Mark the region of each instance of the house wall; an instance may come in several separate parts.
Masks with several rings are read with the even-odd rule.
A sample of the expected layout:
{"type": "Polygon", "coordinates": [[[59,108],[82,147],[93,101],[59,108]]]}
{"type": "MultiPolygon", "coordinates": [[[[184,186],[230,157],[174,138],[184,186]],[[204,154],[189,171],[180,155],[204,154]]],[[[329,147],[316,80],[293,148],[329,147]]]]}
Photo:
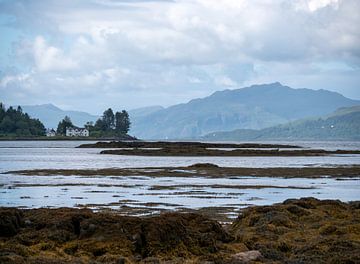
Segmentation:
{"type": "Polygon", "coordinates": [[[80,136],[87,137],[89,136],[89,131],[86,129],[67,129],[66,132],[66,136],[71,137],[76,137],[80,136]]]}

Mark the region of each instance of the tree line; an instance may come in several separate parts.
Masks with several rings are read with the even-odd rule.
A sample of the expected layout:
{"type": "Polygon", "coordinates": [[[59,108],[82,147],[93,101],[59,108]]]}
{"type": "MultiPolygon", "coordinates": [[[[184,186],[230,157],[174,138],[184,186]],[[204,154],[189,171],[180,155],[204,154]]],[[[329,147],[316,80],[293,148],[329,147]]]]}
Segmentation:
{"type": "MultiPolygon", "coordinates": [[[[89,130],[90,136],[95,137],[108,137],[126,135],[129,131],[131,124],[129,116],[127,111],[123,110],[114,114],[113,110],[110,108],[103,112],[103,114],[95,123],[91,122],[87,122],[84,126],[89,130]]],[[[67,115],[64,119],[59,122],[57,129],[57,134],[62,135],[66,135],[66,128],[75,127],[71,120],[67,115]]]]}
{"type": "MultiPolygon", "coordinates": [[[[19,106],[16,108],[12,107],[6,108],[4,104],[0,102],[0,136],[18,137],[25,136],[46,136],[46,130],[44,125],[39,119],[31,118],[28,114],[23,112],[22,108],[19,106]]],[[[129,131],[131,122],[127,111],[123,110],[114,114],[113,110],[109,107],[95,123],[91,122],[87,122],[85,126],[89,131],[91,137],[113,137],[126,135],[129,131]]],[[[65,118],[59,122],[56,131],[58,135],[66,135],[66,129],[72,127],[76,127],[68,116],[65,116],[65,118]]]]}
{"type": "Polygon", "coordinates": [[[0,136],[45,136],[45,128],[41,121],[37,119],[31,118],[27,113],[23,113],[22,109],[19,105],[17,108],[10,107],[6,109],[5,105],[2,103],[0,103],[0,136]]]}

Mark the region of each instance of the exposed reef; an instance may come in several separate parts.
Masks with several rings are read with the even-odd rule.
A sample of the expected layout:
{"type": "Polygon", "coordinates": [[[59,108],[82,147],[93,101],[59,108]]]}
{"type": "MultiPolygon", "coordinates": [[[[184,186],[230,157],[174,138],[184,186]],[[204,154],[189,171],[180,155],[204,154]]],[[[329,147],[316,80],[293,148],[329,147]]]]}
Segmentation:
{"type": "Polygon", "coordinates": [[[128,155],[145,156],[320,156],[346,154],[360,154],[360,150],[337,150],[307,149],[302,149],[300,146],[280,144],[267,144],[245,143],[241,144],[225,143],[184,142],[168,142],[160,141],[156,142],[138,141],[113,141],[111,142],[99,142],[92,144],[83,144],[77,147],[80,148],[112,148],[110,149],[102,150],[100,154],[128,155]]]}
{"type": "Polygon", "coordinates": [[[27,210],[12,208],[0,208],[0,263],[162,263],[201,263],[205,264],[266,263],[360,263],[360,202],[345,203],[333,200],[322,201],[312,198],[303,198],[298,200],[287,200],[283,203],[270,206],[251,207],[243,210],[237,219],[231,225],[223,226],[199,213],[168,213],[150,217],[128,217],[119,215],[116,211],[100,212],[95,213],[87,209],[72,209],[68,208],[52,209],[33,209],[27,210]]]}
{"type": "Polygon", "coordinates": [[[110,142],[99,142],[92,144],[83,144],[77,147],[80,148],[165,148],[169,147],[178,148],[186,147],[191,148],[191,147],[214,148],[302,148],[294,145],[278,144],[269,144],[247,143],[238,144],[230,143],[216,143],[194,142],[188,142],[182,141],[178,142],[166,141],[112,141],[110,142]]]}
{"type": "Polygon", "coordinates": [[[230,150],[216,149],[212,149],[201,147],[189,147],[184,146],[180,147],[167,147],[159,149],[142,149],[138,148],[130,149],[120,149],[102,150],[100,154],[126,155],[145,156],[192,156],[190,157],[198,156],[324,156],[328,155],[351,154],[360,154],[360,150],[339,150],[331,151],[319,149],[286,150],[272,149],[234,149],[230,150]]]}
{"type": "Polygon", "coordinates": [[[67,176],[71,175],[90,176],[132,176],[169,177],[182,177],[195,176],[221,178],[240,176],[273,177],[298,178],[309,178],[328,177],[337,178],[360,177],[360,166],[356,165],[350,166],[326,167],[311,167],[291,168],[287,167],[269,168],[256,168],[234,167],[220,167],[214,164],[208,163],[199,163],[184,167],[160,167],[138,168],[117,168],[95,169],[42,169],[30,170],[10,171],[5,173],[12,174],[45,176],[56,175],[62,175],[67,176]]]}

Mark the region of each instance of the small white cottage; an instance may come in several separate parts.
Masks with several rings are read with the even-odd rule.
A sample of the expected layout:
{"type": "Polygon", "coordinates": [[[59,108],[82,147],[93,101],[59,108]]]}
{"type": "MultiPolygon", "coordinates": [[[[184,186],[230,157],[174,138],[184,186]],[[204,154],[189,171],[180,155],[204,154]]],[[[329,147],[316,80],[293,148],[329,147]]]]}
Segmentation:
{"type": "Polygon", "coordinates": [[[66,129],[66,136],[69,137],[88,137],[89,135],[89,130],[85,128],[71,127],[67,128],[66,129]]]}
{"type": "Polygon", "coordinates": [[[46,132],[46,136],[48,137],[52,137],[56,136],[56,131],[53,129],[47,129],[46,132]]]}

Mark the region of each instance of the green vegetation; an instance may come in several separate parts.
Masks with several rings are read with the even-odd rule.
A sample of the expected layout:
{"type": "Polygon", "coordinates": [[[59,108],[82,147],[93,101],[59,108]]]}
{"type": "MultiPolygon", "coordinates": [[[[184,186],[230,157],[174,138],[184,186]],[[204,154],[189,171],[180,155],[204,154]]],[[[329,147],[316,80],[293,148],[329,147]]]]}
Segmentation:
{"type": "MultiPolygon", "coordinates": [[[[127,134],[130,128],[130,120],[127,111],[123,110],[114,114],[113,110],[110,108],[103,112],[102,117],[98,119],[95,123],[91,122],[87,122],[84,127],[89,130],[90,137],[95,138],[99,138],[110,137],[108,138],[117,137],[132,139],[127,134]]],[[[66,117],[58,123],[57,134],[63,136],[66,134],[66,129],[72,127],[76,127],[68,116],[64,116],[66,117]]]]}
{"type": "Polygon", "coordinates": [[[30,118],[28,114],[23,112],[21,107],[18,105],[17,110],[10,106],[7,110],[2,102],[0,104],[0,137],[12,137],[27,136],[25,137],[32,136],[45,136],[45,128],[43,124],[38,119],[34,119],[30,118]]]}
{"type": "Polygon", "coordinates": [[[353,106],[355,107],[341,108],[339,109],[332,114],[321,118],[300,120],[285,124],[271,127],[259,130],[242,129],[226,132],[218,132],[210,133],[202,138],[206,140],[360,140],[360,106],[353,106]]]}
{"type": "Polygon", "coordinates": [[[71,117],[65,116],[65,118],[59,122],[58,126],[57,127],[56,133],[59,135],[65,135],[66,133],[66,128],[74,127],[74,126],[70,118],[71,117]]]}
{"type": "Polygon", "coordinates": [[[102,117],[97,120],[94,125],[92,122],[88,122],[85,126],[90,131],[90,136],[97,137],[121,137],[127,134],[130,128],[131,122],[127,111],[123,110],[114,114],[113,110],[110,108],[104,112],[102,117]]]}

